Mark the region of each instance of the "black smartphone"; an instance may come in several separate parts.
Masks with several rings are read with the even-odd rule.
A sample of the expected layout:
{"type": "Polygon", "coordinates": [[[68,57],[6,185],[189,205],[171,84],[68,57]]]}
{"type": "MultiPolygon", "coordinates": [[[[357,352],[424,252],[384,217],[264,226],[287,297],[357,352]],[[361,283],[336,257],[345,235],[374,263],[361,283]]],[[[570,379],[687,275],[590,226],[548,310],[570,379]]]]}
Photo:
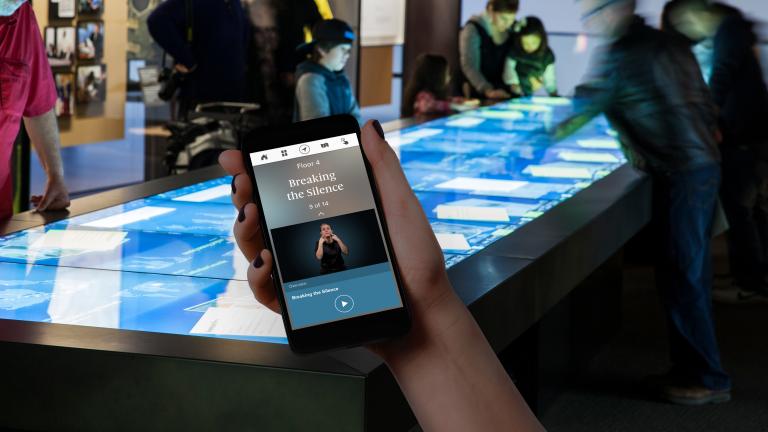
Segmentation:
{"type": "Polygon", "coordinates": [[[309,353],[336,348],[351,347],[382,340],[404,334],[409,330],[411,319],[372,172],[362,147],[358,123],[353,116],[341,115],[302,122],[283,127],[254,130],[242,139],[242,154],[253,185],[253,199],[259,209],[264,243],[274,256],[273,277],[290,346],[294,352],[309,353]]]}

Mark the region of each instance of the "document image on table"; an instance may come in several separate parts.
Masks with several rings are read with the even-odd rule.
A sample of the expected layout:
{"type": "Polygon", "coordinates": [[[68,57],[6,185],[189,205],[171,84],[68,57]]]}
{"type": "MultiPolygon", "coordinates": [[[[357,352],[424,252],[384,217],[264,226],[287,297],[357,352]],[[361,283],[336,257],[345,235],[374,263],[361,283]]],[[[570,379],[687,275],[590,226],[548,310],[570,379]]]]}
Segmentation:
{"type": "Polygon", "coordinates": [[[547,178],[572,179],[592,179],[597,171],[606,168],[606,165],[583,164],[564,162],[551,163],[538,165],[530,165],[522,171],[534,177],[547,178]]]}
{"type": "Polygon", "coordinates": [[[538,203],[532,204],[508,202],[484,199],[463,199],[439,205],[434,210],[437,215],[438,219],[449,219],[479,221],[496,222],[508,222],[511,217],[523,217],[530,212],[535,210],[541,205],[538,203]]]}
{"type": "Polygon", "coordinates": [[[563,193],[571,189],[574,186],[565,184],[553,183],[542,183],[514,180],[490,179],[466,177],[455,177],[457,178],[434,185],[435,189],[450,190],[477,195],[505,197],[532,199],[539,199],[544,196],[551,193],[563,193]]]}

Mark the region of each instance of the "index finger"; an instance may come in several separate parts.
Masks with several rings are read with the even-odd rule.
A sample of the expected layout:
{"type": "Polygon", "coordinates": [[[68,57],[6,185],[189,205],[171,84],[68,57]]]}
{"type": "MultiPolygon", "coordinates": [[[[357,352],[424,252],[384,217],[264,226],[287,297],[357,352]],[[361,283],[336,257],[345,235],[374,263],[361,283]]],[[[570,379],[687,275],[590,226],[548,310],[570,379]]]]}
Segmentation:
{"type": "Polygon", "coordinates": [[[238,150],[226,150],[219,155],[219,163],[226,172],[233,177],[232,182],[232,200],[235,207],[240,208],[252,201],[252,187],[242,159],[242,153],[238,150]]]}
{"type": "Polygon", "coordinates": [[[226,150],[219,155],[219,163],[222,167],[228,174],[234,176],[238,174],[245,173],[245,167],[243,164],[241,153],[239,150],[226,150]]]}

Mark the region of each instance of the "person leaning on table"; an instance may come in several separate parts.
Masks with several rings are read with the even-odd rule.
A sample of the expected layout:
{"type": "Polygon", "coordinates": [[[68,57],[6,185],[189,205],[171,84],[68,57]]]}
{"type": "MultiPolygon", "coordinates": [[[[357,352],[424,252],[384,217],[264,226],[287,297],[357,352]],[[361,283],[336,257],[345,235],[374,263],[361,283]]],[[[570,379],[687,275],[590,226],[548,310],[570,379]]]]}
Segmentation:
{"type": "Polygon", "coordinates": [[[31,202],[39,211],[64,209],[69,206],[69,195],[64,181],[63,168],[60,152],[59,132],[55,112],[57,97],[51,70],[35,16],[31,4],[25,0],[0,0],[0,220],[9,218],[12,214],[13,190],[10,165],[12,153],[22,119],[47,176],[47,182],[42,196],[31,196],[31,202]]]}

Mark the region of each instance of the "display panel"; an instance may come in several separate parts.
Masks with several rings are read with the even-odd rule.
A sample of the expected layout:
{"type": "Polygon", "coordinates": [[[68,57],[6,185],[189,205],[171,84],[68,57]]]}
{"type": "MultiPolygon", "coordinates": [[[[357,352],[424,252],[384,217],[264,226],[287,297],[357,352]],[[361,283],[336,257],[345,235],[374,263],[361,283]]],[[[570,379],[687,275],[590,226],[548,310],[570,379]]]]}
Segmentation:
{"type": "MultiPolygon", "coordinates": [[[[230,177],[222,177],[39,227],[0,237],[0,318],[191,335],[287,343],[280,317],[256,303],[247,285],[246,272],[249,264],[237,248],[230,230],[237,212],[230,203],[230,177]]],[[[545,132],[573,111],[569,100],[558,98],[535,98],[513,101],[448,117],[388,134],[387,138],[399,155],[407,177],[427,215],[442,248],[447,268],[451,267],[525,225],[625,163],[615,133],[603,118],[598,118],[564,141],[552,144],[545,132]]]]}
{"type": "Polygon", "coordinates": [[[261,210],[266,223],[282,288],[290,324],[294,330],[403,307],[392,263],[364,161],[357,134],[353,133],[251,153],[250,157],[261,203],[261,210]]]}

